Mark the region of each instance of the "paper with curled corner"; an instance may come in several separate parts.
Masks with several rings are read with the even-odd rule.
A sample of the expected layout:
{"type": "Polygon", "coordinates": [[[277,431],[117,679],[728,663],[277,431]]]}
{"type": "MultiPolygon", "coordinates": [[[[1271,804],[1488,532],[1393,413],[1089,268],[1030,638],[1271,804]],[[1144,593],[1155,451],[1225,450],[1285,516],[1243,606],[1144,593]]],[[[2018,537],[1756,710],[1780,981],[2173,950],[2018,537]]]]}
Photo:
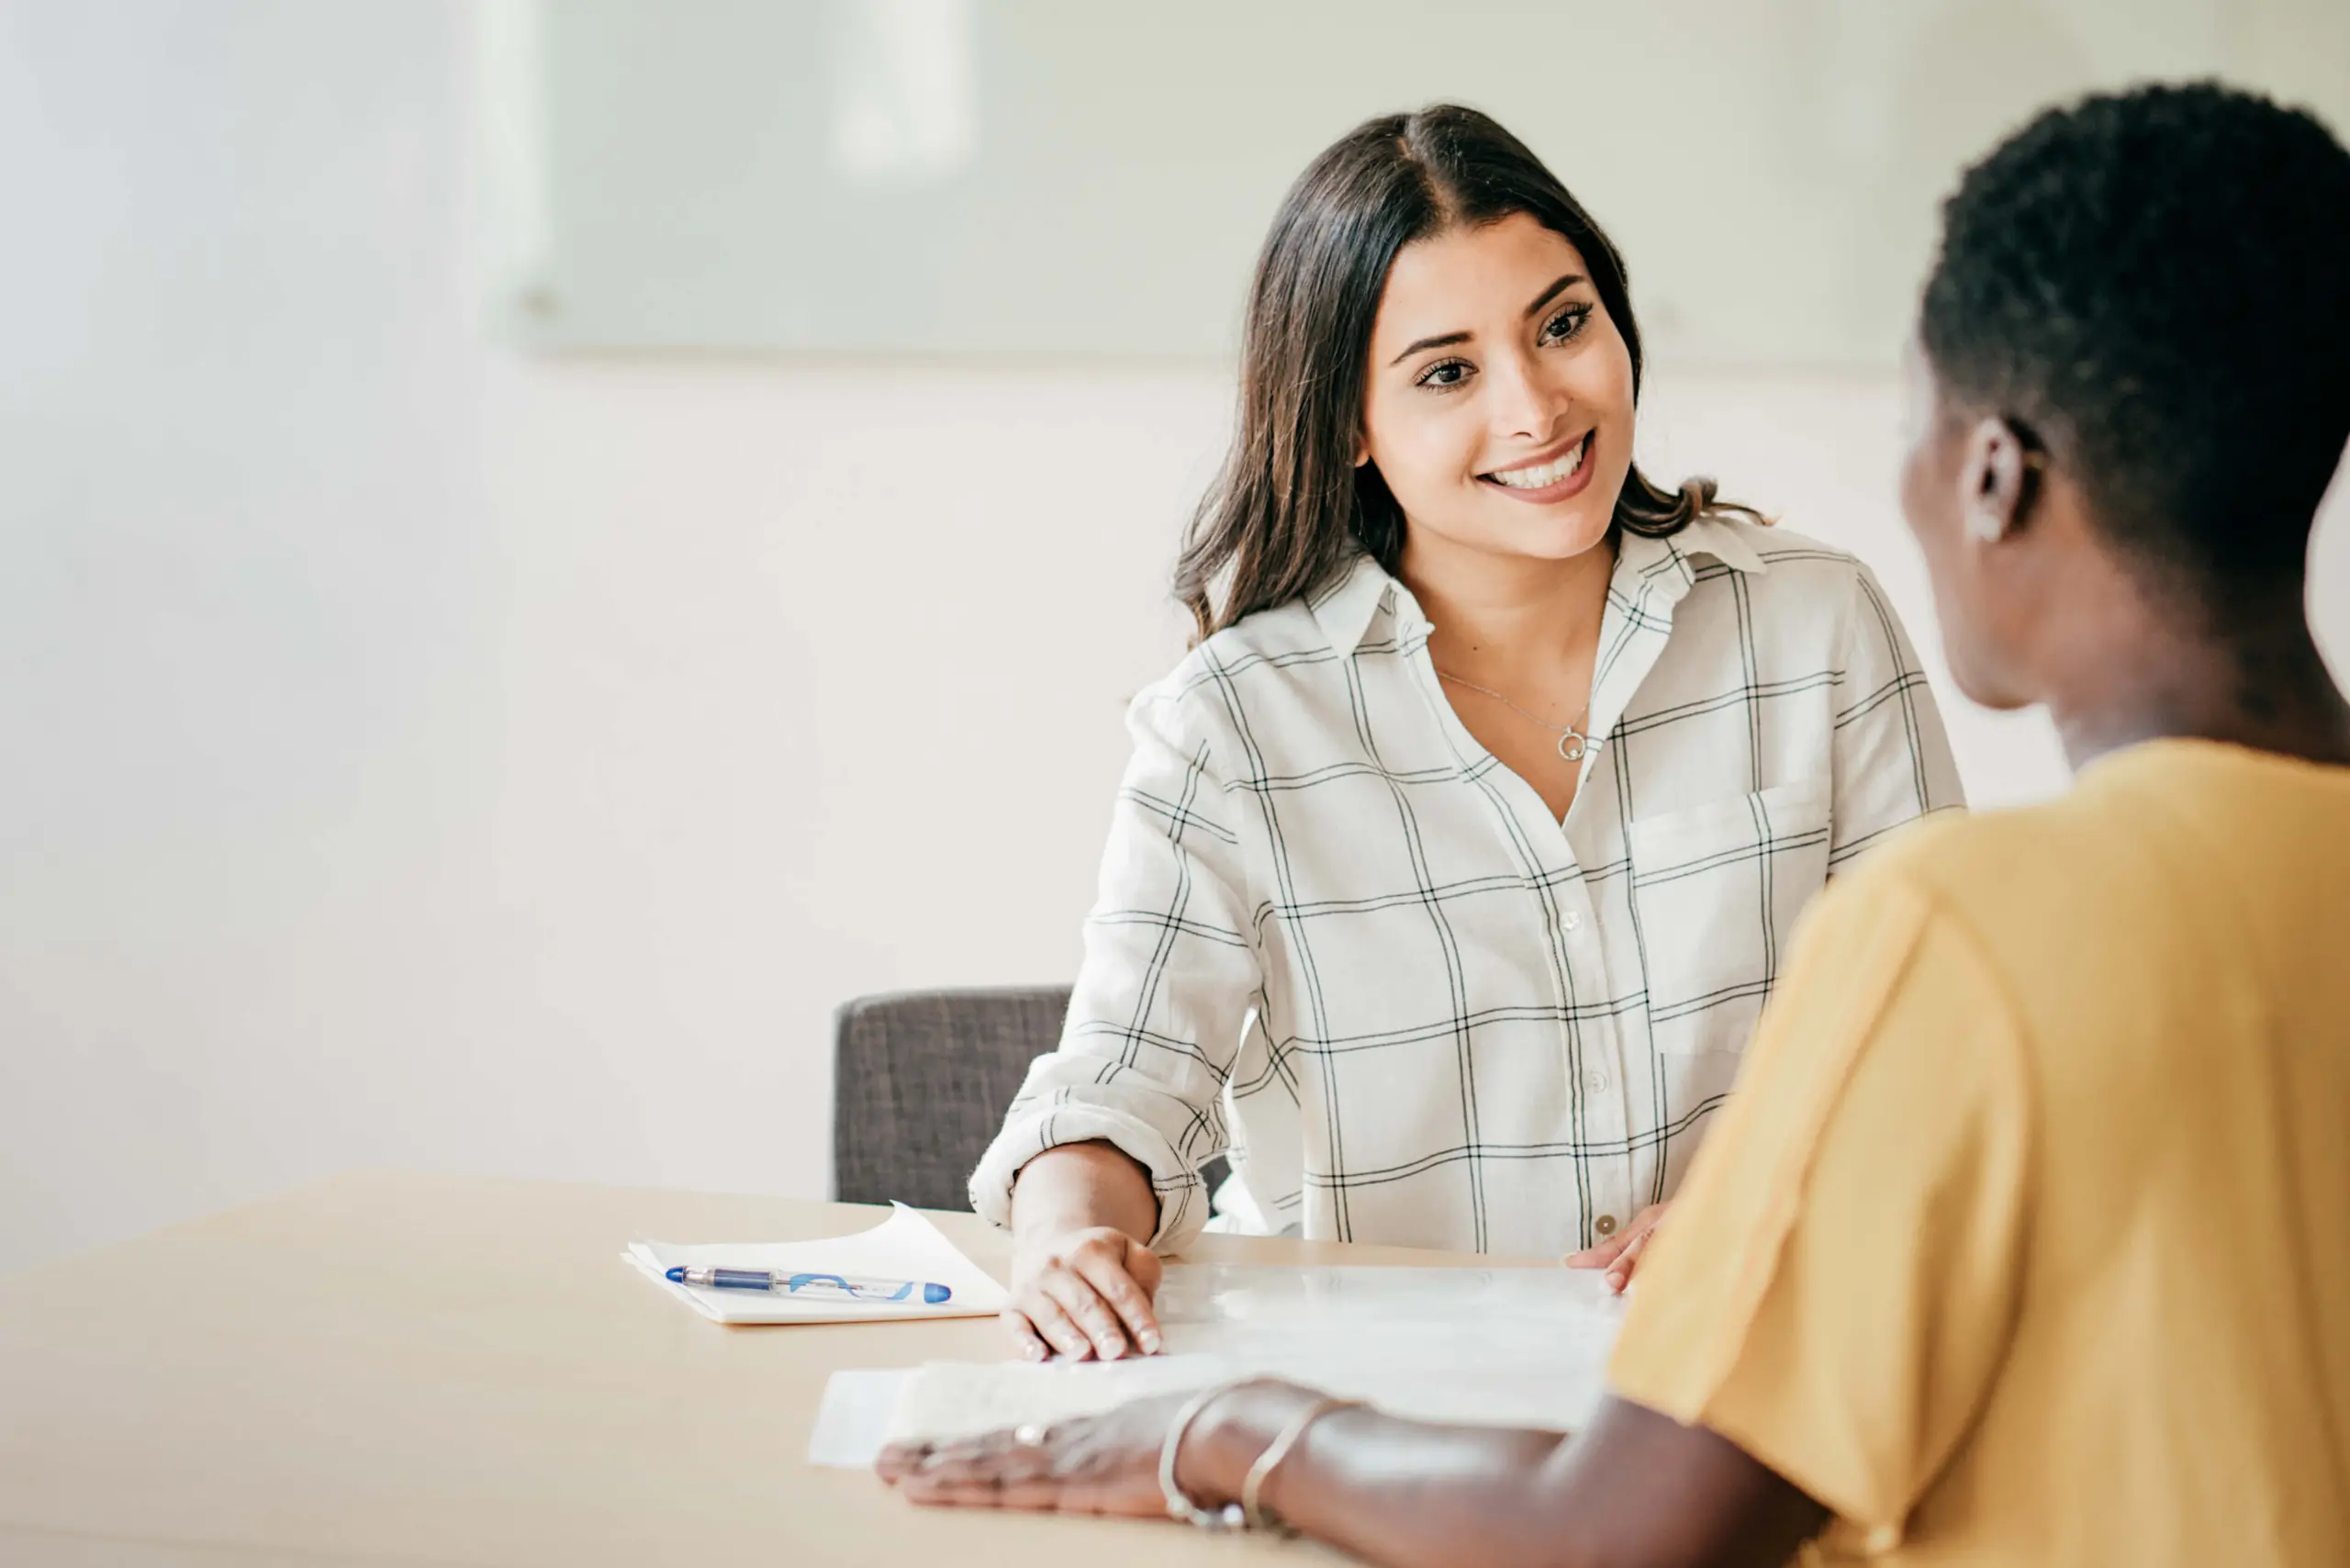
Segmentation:
{"type": "Polygon", "coordinates": [[[893,1204],[891,1215],[872,1229],[846,1237],[810,1241],[681,1244],[638,1241],[621,1255],[632,1267],[708,1318],[734,1325],[867,1321],[994,1316],[1009,1299],[1002,1285],[967,1257],[917,1210],[893,1204]],[[693,1288],[666,1280],[666,1270],[680,1266],[703,1268],[720,1266],[781,1272],[808,1271],[942,1283],[953,1293],[945,1303],[857,1301],[829,1294],[797,1295],[777,1293],[693,1288]]]}

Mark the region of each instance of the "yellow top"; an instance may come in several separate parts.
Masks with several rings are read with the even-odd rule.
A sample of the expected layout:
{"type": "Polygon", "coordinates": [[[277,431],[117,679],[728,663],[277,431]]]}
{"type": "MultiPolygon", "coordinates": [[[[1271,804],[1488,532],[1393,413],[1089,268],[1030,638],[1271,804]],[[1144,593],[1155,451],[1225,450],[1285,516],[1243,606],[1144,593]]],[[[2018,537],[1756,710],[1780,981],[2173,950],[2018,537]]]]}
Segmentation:
{"type": "Polygon", "coordinates": [[[1610,1377],[1622,1396],[1725,1435],[1838,1516],[1806,1559],[1937,1565],[2350,1565],[2350,772],[2206,743],[2158,742],[2101,760],[2065,799],[2034,810],[1922,823],[1835,885],[1814,905],[1734,1094],[1642,1268],[1610,1377]]]}

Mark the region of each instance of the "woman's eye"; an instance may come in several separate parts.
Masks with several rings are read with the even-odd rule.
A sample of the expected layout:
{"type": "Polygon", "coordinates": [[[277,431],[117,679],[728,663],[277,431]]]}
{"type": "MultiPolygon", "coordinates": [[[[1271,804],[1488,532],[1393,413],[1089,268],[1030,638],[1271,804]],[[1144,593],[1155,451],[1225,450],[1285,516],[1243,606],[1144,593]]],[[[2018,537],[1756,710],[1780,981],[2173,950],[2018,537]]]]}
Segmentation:
{"type": "Polygon", "coordinates": [[[1450,360],[1431,366],[1421,374],[1415,385],[1445,388],[1457,387],[1464,383],[1472,369],[1465,361],[1450,360]]]}
{"type": "Polygon", "coordinates": [[[1592,308],[1587,305],[1573,305],[1561,310],[1546,322],[1540,339],[1544,343],[1554,343],[1569,340],[1577,334],[1590,316],[1592,308]]]}

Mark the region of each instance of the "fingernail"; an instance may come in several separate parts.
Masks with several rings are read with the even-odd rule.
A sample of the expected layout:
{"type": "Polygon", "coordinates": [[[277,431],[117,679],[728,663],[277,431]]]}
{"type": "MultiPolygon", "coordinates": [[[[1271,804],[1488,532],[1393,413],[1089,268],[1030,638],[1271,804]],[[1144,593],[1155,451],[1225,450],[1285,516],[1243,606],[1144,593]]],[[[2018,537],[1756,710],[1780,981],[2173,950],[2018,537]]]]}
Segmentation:
{"type": "Polygon", "coordinates": [[[1159,1336],[1154,1332],[1146,1331],[1141,1338],[1142,1349],[1146,1354],[1157,1354],[1160,1349],[1161,1343],[1159,1336]]]}
{"type": "Polygon", "coordinates": [[[1121,1358],[1125,1348],[1122,1342],[1112,1342],[1104,1341],[1099,1348],[1100,1357],[1105,1361],[1113,1361],[1121,1358]]]}

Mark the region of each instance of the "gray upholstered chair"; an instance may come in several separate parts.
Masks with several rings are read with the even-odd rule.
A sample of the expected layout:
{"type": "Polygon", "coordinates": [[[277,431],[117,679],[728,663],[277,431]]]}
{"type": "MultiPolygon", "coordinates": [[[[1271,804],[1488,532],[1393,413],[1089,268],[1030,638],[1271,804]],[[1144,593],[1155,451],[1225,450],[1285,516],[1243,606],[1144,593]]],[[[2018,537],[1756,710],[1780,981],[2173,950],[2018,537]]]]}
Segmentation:
{"type": "MultiPolygon", "coordinates": [[[[1070,994],[1067,986],[905,991],[856,998],[835,1014],[834,1195],[841,1202],[880,1203],[893,1199],[923,1208],[968,1210],[967,1179],[997,1131],[1033,1058],[1056,1047],[1070,994]]],[[[1210,1162],[1210,1178],[1221,1179],[1224,1161],[1210,1162]]]]}
{"type": "Polygon", "coordinates": [[[835,1014],[834,1164],[835,1199],[854,1203],[901,1201],[921,1207],[968,1211],[967,1179],[1002,1120],[1033,1058],[1056,1047],[1070,993],[1067,986],[905,991],[855,998],[835,1014]]]}

